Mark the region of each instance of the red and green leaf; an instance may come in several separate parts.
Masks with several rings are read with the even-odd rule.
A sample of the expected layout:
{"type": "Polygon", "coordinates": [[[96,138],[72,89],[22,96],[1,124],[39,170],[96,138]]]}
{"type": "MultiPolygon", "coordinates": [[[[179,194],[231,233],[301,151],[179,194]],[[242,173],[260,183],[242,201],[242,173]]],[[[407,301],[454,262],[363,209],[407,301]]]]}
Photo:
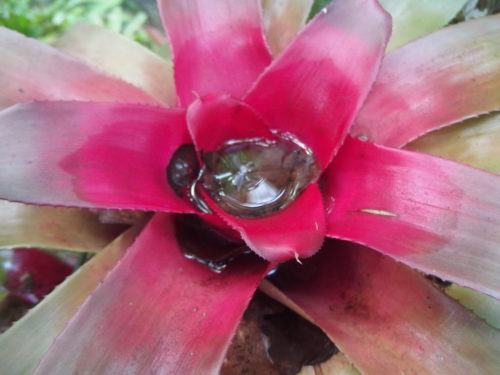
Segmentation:
{"type": "Polygon", "coordinates": [[[185,123],[185,114],[184,110],[164,109],[139,105],[111,103],[75,102],[46,102],[42,103],[22,103],[0,112],[0,173],[3,177],[0,183],[0,198],[28,203],[84,207],[133,209],[184,212],[192,212],[190,204],[177,196],[167,181],[166,169],[174,152],[182,145],[191,142],[185,123]]]}
{"type": "Polygon", "coordinates": [[[393,147],[401,147],[420,136],[435,129],[500,108],[500,22],[500,14],[450,26],[407,45],[388,55],[385,59],[374,86],[351,131],[353,136],[361,136],[373,142],[393,147]]]}
{"type": "Polygon", "coordinates": [[[136,227],[126,232],[80,268],[77,273],[73,274],[55,290],[12,327],[0,336],[0,363],[3,375],[20,375],[31,374],[44,354],[48,351],[54,340],[62,331],[84,301],[102,281],[108,272],[116,265],[139,232],[140,228],[136,227]]]}
{"type": "Polygon", "coordinates": [[[198,262],[185,258],[176,240],[171,215],[157,214],[143,231],[121,261],[87,300],[56,340],[37,368],[34,374],[101,373],[112,374],[141,373],[217,374],[232,336],[247,304],[260,280],[267,271],[267,264],[251,256],[232,262],[219,275],[198,262]]]}
{"type": "Polygon", "coordinates": [[[183,106],[187,106],[199,95],[226,93],[240,99],[257,77],[272,60],[264,40],[259,3],[254,0],[241,0],[236,2],[228,0],[215,1],[207,0],[159,0],[158,3],[163,22],[171,43],[175,68],[175,79],[179,103],[183,106]]]}
{"type": "Polygon", "coordinates": [[[258,79],[244,100],[256,110],[271,129],[291,133],[312,150],[319,164],[325,168],[338,150],[355,116],[373,83],[390,33],[390,16],[373,0],[335,1],[305,27],[283,52],[258,79]]]}
{"type": "Polygon", "coordinates": [[[0,54],[2,58],[0,62],[0,110],[19,102],[38,100],[114,101],[155,105],[160,103],[140,89],[115,77],[98,70],[43,43],[26,37],[14,31],[0,27],[0,54]]]}
{"type": "Polygon", "coordinates": [[[378,375],[395,373],[416,374],[494,374],[500,372],[500,333],[445,295],[422,276],[404,265],[364,247],[340,241],[327,240],[325,247],[315,257],[305,260],[302,266],[293,262],[281,267],[272,281],[283,294],[281,298],[284,303],[298,306],[302,313],[323,329],[356,367],[363,373],[378,375]]]}
{"type": "Polygon", "coordinates": [[[500,217],[500,176],[495,175],[450,161],[414,152],[385,148],[355,139],[349,138],[329,169],[325,179],[327,202],[327,235],[333,237],[356,242],[374,248],[412,267],[496,297],[500,297],[500,252],[498,246],[500,239],[499,225],[500,217]]]}
{"type": "Polygon", "coordinates": [[[19,247],[31,247],[47,249],[93,252],[99,251],[113,240],[118,234],[124,230],[124,225],[101,224],[96,215],[85,210],[70,208],[39,206],[33,206],[4,201],[0,201],[0,245],[0,249],[7,249],[19,247]]]}
{"type": "Polygon", "coordinates": [[[72,27],[58,40],[54,43],[55,47],[69,55],[81,60],[92,66],[133,85],[140,88],[164,105],[176,106],[176,98],[171,61],[164,60],[146,48],[128,38],[108,29],[89,23],[79,22],[72,27]]]}

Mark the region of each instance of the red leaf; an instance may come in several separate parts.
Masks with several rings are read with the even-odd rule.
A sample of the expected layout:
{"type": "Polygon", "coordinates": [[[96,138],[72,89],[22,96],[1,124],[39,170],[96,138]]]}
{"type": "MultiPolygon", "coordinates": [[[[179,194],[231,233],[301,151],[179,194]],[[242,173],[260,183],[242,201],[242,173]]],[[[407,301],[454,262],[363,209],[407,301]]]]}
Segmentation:
{"type": "Polygon", "coordinates": [[[98,70],[81,61],[64,54],[56,49],[38,41],[31,39],[11,30],[0,27],[0,53],[2,57],[0,61],[0,110],[16,103],[35,100],[58,100],[113,101],[154,105],[159,105],[158,101],[140,89],[115,77],[98,70]]]}
{"type": "Polygon", "coordinates": [[[294,40],[260,77],[245,99],[263,118],[270,128],[293,134],[302,142],[312,149],[319,164],[325,168],[340,147],[356,114],[365,98],[375,78],[390,31],[390,17],[374,0],[351,0],[349,1],[336,1],[311,22],[294,40]]]}
{"type": "Polygon", "coordinates": [[[220,146],[228,141],[235,140],[257,138],[274,139],[275,137],[263,121],[258,116],[252,108],[244,103],[232,98],[228,95],[211,95],[199,99],[189,106],[187,117],[188,126],[198,152],[203,152],[214,151],[220,146]]]}
{"type": "Polygon", "coordinates": [[[0,183],[0,197],[4,199],[40,204],[109,208],[122,208],[184,212],[191,212],[192,208],[187,202],[177,196],[167,182],[166,169],[172,155],[180,145],[191,142],[185,123],[185,112],[181,110],[165,109],[135,105],[111,103],[68,102],[21,103],[0,113],[0,173],[3,177],[0,183]]]}
{"type": "Polygon", "coordinates": [[[393,147],[400,147],[430,131],[468,118],[500,108],[500,22],[500,16],[496,15],[454,25],[443,29],[398,49],[386,57],[376,81],[351,131],[354,136],[364,136],[373,142],[393,147]]]}
{"type": "Polygon", "coordinates": [[[500,176],[495,175],[450,161],[423,154],[395,149],[385,148],[355,139],[349,138],[329,169],[326,178],[326,194],[334,203],[329,207],[327,235],[359,243],[373,248],[413,267],[461,285],[465,285],[496,297],[500,297],[500,252],[498,246],[500,239],[499,223],[500,219],[500,176]]]}
{"type": "Polygon", "coordinates": [[[267,271],[267,264],[250,255],[230,264],[218,275],[205,266],[184,257],[175,238],[171,217],[165,214],[157,214],[147,226],[115,269],[109,273],[102,285],[92,294],[66,328],[58,337],[37,368],[36,374],[100,373],[113,374],[136,373],[217,374],[232,336],[244,310],[259,281],[267,271]]]}
{"type": "Polygon", "coordinates": [[[239,231],[246,244],[255,252],[267,260],[274,262],[282,262],[295,257],[308,257],[312,255],[320,248],[325,236],[325,215],[321,193],[317,185],[313,183],[300,194],[295,201],[285,208],[273,214],[255,219],[246,219],[230,215],[220,208],[205,194],[205,198],[215,212],[234,229],[239,231]]]}
{"type": "Polygon", "coordinates": [[[173,51],[177,92],[180,104],[186,106],[199,95],[226,93],[238,98],[244,94],[256,78],[271,61],[271,56],[265,44],[261,25],[260,8],[256,0],[240,0],[236,2],[228,0],[215,1],[211,0],[159,0],[158,3],[165,28],[168,32],[173,51]]]}
{"type": "Polygon", "coordinates": [[[72,273],[72,268],[58,258],[54,256],[36,249],[22,248],[11,251],[12,255],[8,261],[8,267],[5,263],[6,272],[4,286],[11,295],[33,305],[37,303],[49,293],[70,274],[72,273]]]}
{"type": "Polygon", "coordinates": [[[391,259],[361,246],[340,241],[327,240],[324,249],[314,257],[300,265],[293,263],[281,266],[273,281],[286,296],[282,301],[296,308],[323,329],[362,373],[378,375],[391,374],[497,374],[500,369],[500,334],[466,309],[448,297],[418,273],[391,259]]]}

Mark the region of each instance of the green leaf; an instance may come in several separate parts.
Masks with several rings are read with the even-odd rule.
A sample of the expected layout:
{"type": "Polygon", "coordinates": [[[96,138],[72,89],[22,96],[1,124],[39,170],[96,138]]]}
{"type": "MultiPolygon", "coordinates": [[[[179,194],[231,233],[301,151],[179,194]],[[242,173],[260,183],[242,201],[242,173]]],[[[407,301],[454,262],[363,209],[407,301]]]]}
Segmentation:
{"type": "Polygon", "coordinates": [[[333,1],[331,0],[315,0],[313,4],[308,18],[310,19],[314,17],[320,11],[330,3],[333,1]]]}

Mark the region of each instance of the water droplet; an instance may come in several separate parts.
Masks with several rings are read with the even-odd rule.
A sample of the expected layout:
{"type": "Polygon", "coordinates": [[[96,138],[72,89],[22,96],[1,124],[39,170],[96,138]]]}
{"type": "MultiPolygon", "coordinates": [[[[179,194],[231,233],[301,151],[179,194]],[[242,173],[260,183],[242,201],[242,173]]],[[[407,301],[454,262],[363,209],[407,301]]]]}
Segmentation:
{"type": "Polygon", "coordinates": [[[185,197],[189,196],[189,189],[198,176],[199,170],[199,164],[197,159],[196,150],[192,144],[184,144],[177,149],[172,156],[166,171],[168,182],[177,195],[181,197],[185,197]]]}
{"type": "Polygon", "coordinates": [[[266,277],[270,277],[274,275],[274,273],[275,275],[278,269],[278,266],[275,267],[269,271],[266,275],[266,277]]]}
{"type": "Polygon", "coordinates": [[[276,212],[290,204],[310,182],[314,181],[319,176],[320,170],[313,157],[312,152],[288,135],[276,140],[253,139],[227,142],[214,152],[208,152],[202,157],[205,164],[202,181],[203,186],[218,205],[227,212],[235,216],[250,218],[262,217],[276,212]]]}

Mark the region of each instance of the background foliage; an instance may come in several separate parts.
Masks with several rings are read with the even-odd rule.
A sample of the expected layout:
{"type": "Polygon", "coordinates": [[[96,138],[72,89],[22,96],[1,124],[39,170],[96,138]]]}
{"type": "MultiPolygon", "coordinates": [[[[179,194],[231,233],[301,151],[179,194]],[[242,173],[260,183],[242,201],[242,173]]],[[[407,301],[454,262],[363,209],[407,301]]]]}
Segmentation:
{"type": "Polygon", "coordinates": [[[0,25],[16,30],[28,36],[50,42],[59,37],[63,31],[76,22],[82,20],[101,25],[121,33],[146,45],[150,43],[150,39],[144,28],[148,21],[148,16],[142,6],[144,2],[129,0],[0,0],[0,25]]]}
{"type": "MultiPolygon", "coordinates": [[[[113,30],[133,39],[146,46],[155,49],[155,43],[145,27],[149,25],[161,29],[161,23],[156,8],[156,0],[0,0],[0,25],[20,32],[28,36],[50,42],[56,39],[69,27],[76,22],[81,20],[97,24],[113,30]]],[[[466,7],[457,17],[456,21],[473,18],[483,15],[500,12],[500,0],[469,0],[466,7]]],[[[333,0],[315,0],[310,14],[311,18],[333,0]]]]}

